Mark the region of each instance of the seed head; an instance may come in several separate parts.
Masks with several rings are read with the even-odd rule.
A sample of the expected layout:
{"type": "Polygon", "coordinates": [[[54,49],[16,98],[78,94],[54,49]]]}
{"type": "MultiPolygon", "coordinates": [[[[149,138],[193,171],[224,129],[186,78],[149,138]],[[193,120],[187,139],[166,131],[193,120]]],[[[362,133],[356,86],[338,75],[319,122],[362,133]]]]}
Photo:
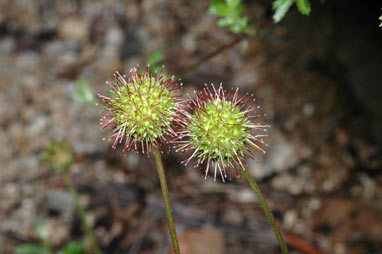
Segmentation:
{"type": "Polygon", "coordinates": [[[266,145],[263,140],[263,137],[268,136],[263,133],[253,135],[252,132],[257,130],[264,132],[268,126],[264,124],[251,122],[264,115],[255,114],[258,108],[250,105],[244,109],[246,102],[254,96],[247,94],[240,98],[238,96],[238,88],[233,92],[232,88],[227,94],[224,90],[221,83],[217,90],[212,83],[212,93],[207,84],[202,93],[195,93],[196,99],[189,98],[189,102],[182,112],[185,117],[182,123],[176,143],[178,143],[178,151],[193,151],[192,155],[182,163],[187,165],[193,157],[197,159],[196,166],[206,163],[205,178],[207,178],[210,166],[214,167],[214,180],[219,169],[223,182],[230,177],[228,168],[233,168],[236,176],[238,176],[238,172],[237,168],[244,170],[243,161],[245,155],[250,156],[253,160],[253,153],[257,151],[265,152],[259,145],[266,145]],[[179,139],[186,137],[188,140],[183,141],[179,139]]]}
{"type": "Polygon", "coordinates": [[[54,171],[59,172],[64,171],[68,169],[74,164],[75,160],[75,154],[73,150],[67,142],[63,141],[61,141],[51,140],[45,147],[44,151],[40,155],[43,162],[45,164],[54,170],[54,171]]]}
{"type": "Polygon", "coordinates": [[[140,145],[142,152],[149,154],[153,147],[161,148],[160,143],[164,144],[165,149],[168,150],[165,138],[167,135],[174,136],[176,133],[171,126],[178,120],[178,113],[177,109],[180,103],[179,96],[175,95],[182,85],[177,84],[173,77],[166,79],[163,74],[163,67],[159,75],[150,75],[149,68],[147,64],[145,73],[140,73],[139,67],[130,70],[130,78],[123,76],[117,72],[114,74],[115,78],[115,82],[106,82],[110,87],[111,96],[108,97],[100,94],[97,95],[104,101],[106,110],[105,115],[101,120],[102,129],[110,125],[114,133],[107,138],[114,141],[112,147],[116,148],[117,144],[124,142],[123,151],[132,150],[138,151],[140,145]]]}

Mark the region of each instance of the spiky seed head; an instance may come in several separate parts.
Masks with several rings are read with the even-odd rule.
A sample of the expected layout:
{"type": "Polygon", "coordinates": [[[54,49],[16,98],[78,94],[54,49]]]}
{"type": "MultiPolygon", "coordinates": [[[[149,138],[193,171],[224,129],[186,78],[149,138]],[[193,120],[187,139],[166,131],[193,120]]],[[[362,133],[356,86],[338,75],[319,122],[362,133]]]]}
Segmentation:
{"type": "Polygon", "coordinates": [[[124,142],[123,147],[123,151],[132,150],[138,151],[139,146],[143,152],[149,154],[153,147],[161,148],[161,142],[168,151],[165,139],[167,135],[174,136],[176,134],[172,127],[173,123],[177,121],[178,115],[178,108],[181,101],[176,93],[181,87],[174,78],[166,78],[163,74],[163,67],[159,74],[151,75],[147,64],[145,73],[141,73],[139,67],[131,69],[129,78],[116,72],[115,75],[115,82],[106,82],[110,87],[111,96],[97,95],[104,101],[106,110],[105,115],[101,120],[102,129],[111,125],[113,134],[107,138],[114,141],[112,147],[116,148],[117,144],[124,142]]]}
{"type": "Polygon", "coordinates": [[[41,154],[41,160],[42,158],[44,164],[53,169],[54,171],[59,172],[64,171],[68,169],[74,164],[75,160],[75,155],[74,151],[68,143],[64,141],[60,141],[52,140],[45,146],[45,148],[41,154]]]}
{"type": "Polygon", "coordinates": [[[202,93],[195,93],[196,97],[195,100],[189,97],[189,103],[181,112],[186,117],[179,132],[179,137],[175,140],[178,145],[178,151],[193,151],[191,156],[183,162],[187,165],[193,158],[197,158],[196,166],[206,163],[205,176],[206,179],[211,165],[214,169],[214,180],[219,169],[223,182],[228,177],[230,177],[228,169],[233,168],[236,176],[240,170],[245,170],[243,163],[244,156],[248,155],[252,158],[253,153],[257,151],[265,152],[259,145],[266,145],[263,140],[263,137],[268,136],[264,132],[268,126],[261,123],[254,123],[253,120],[262,116],[256,113],[257,107],[250,105],[245,108],[246,102],[253,97],[247,94],[240,98],[238,96],[238,90],[231,90],[226,94],[221,83],[217,90],[212,83],[211,87],[212,93],[207,84],[202,93]],[[252,134],[256,130],[260,130],[262,134],[252,134]],[[189,139],[186,140],[180,140],[185,137],[189,139]]]}

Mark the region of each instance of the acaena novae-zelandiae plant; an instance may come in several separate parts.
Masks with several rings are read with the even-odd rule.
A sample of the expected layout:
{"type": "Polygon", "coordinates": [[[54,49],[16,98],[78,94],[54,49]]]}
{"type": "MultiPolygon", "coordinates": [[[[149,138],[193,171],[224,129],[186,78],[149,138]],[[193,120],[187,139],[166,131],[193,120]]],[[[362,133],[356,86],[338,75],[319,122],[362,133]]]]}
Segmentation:
{"type": "Polygon", "coordinates": [[[115,72],[115,82],[106,82],[110,87],[111,96],[98,95],[104,102],[105,115],[101,119],[102,128],[111,127],[113,133],[107,138],[113,141],[112,147],[116,148],[118,144],[122,144],[123,151],[134,150],[138,152],[140,150],[149,156],[152,151],[154,154],[166,210],[173,247],[176,254],[180,253],[179,245],[177,239],[168,192],[167,184],[161,156],[162,149],[168,151],[168,141],[165,139],[169,136],[173,138],[177,135],[175,129],[176,124],[180,119],[179,109],[182,102],[182,97],[176,94],[181,87],[174,78],[166,78],[163,74],[163,67],[159,74],[150,75],[149,65],[147,65],[145,72],[141,72],[139,67],[130,70],[130,78],[115,72]]]}
{"type": "Polygon", "coordinates": [[[105,116],[100,120],[103,128],[111,126],[113,133],[107,138],[113,141],[113,149],[120,143],[123,147],[123,151],[130,150],[141,151],[148,154],[154,153],[169,223],[170,233],[175,253],[180,253],[173,220],[164,170],[160,154],[162,147],[168,152],[168,143],[178,143],[178,151],[191,151],[192,155],[182,162],[187,165],[194,157],[197,165],[205,164],[205,178],[212,167],[214,170],[214,180],[219,170],[223,182],[231,177],[231,169],[237,177],[242,172],[255,192],[279,242],[283,253],[287,253],[287,247],[275,222],[272,214],[259,188],[244,166],[244,159],[246,155],[253,159],[253,154],[257,151],[265,152],[262,147],[266,145],[262,138],[267,136],[265,132],[269,126],[265,124],[252,122],[263,116],[256,113],[257,107],[250,105],[245,107],[248,101],[253,97],[249,94],[239,97],[237,89],[226,92],[221,84],[217,90],[212,84],[211,89],[207,86],[199,93],[195,93],[197,98],[184,100],[177,93],[180,87],[173,77],[166,79],[162,72],[158,75],[150,75],[148,64],[145,73],[141,73],[138,67],[131,69],[129,78],[115,72],[115,83],[108,82],[112,96],[97,95],[104,101],[105,116]],[[167,135],[171,137],[171,141],[166,140],[167,135]]]}
{"type": "Polygon", "coordinates": [[[145,73],[141,73],[139,67],[131,69],[129,78],[117,72],[114,74],[115,78],[115,82],[106,82],[110,87],[111,96],[98,95],[104,102],[106,111],[100,122],[103,128],[111,126],[113,134],[108,137],[109,140],[113,140],[113,148],[115,149],[117,145],[123,143],[123,151],[130,150],[141,151],[149,155],[153,148],[169,150],[165,136],[174,136],[177,134],[173,129],[173,123],[177,121],[179,117],[178,108],[182,101],[181,96],[176,93],[181,87],[174,78],[167,78],[162,74],[163,68],[159,74],[150,75],[149,68],[147,64],[145,73]]]}
{"type": "MultiPolygon", "coordinates": [[[[64,141],[51,140],[45,147],[45,148],[41,154],[41,158],[45,165],[49,166],[54,172],[61,175],[64,181],[66,186],[75,202],[77,211],[85,234],[86,234],[90,241],[94,254],[101,254],[102,252],[96,238],[96,235],[93,228],[89,225],[86,219],[86,213],[85,209],[81,203],[79,194],[74,184],[70,175],[70,169],[75,162],[76,158],[76,154],[70,145],[64,141]]],[[[47,236],[46,239],[42,239],[43,241],[43,245],[42,247],[46,252],[43,253],[51,253],[51,247],[49,243],[49,239],[47,236]]],[[[38,245],[37,248],[41,248],[38,245]]]]}
{"type": "Polygon", "coordinates": [[[258,186],[246,169],[244,165],[244,157],[247,155],[254,160],[254,153],[259,152],[266,153],[262,146],[267,146],[263,139],[268,135],[264,134],[269,126],[265,124],[253,121],[264,116],[256,112],[259,107],[250,104],[246,106],[249,101],[253,102],[253,95],[247,94],[239,98],[238,89],[226,92],[223,88],[222,83],[217,89],[212,83],[210,88],[206,85],[202,92],[195,93],[195,100],[188,96],[188,102],[181,111],[184,116],[175,143],[177,143],[177,151],[181,151],[185,152],[190,151],[191,155],[183,162],[186,166],[192,159],[196,160],[196,166],[205,164],[205,177],[206,179],[210,170],[213,167],[215,180],[218,171],[220,173],[223,183],[226,178],[231,179],[231,170],[237,177],[241,171],[245,176],[257,196],[278,241],[283,253],[288,253],[287,247],[279,230],[276,224],[273,216],[258,186]]]}

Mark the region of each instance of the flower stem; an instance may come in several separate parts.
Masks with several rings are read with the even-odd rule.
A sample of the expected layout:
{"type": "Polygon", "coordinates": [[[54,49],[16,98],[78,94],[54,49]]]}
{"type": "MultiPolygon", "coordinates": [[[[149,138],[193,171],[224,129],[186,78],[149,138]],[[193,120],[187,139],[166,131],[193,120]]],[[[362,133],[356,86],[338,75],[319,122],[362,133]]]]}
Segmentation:
{"type": "Polygon", "coordinates": [[[283,254],[287,254],[288,253],[288,249],[286,244],[281,234],[279,229],[276,224],[273,216],[268,206],[266,201],[263,196],[258,186],[255,181],[246,169],[243,166],[243,172],[249,183],[252,188],[256,194],[260,202],[260,204],[264,211],[269,222],[280,245],[283,254]]]}
{"type": "Polygon", "coordinates": [[[175,254],[180,254],[180,250],[177,238],[176,233],[174,222],[172,214],[172,210],[169,198],[167,183],[164,170],[163,164],[160,153],[157,147],[153,149],[156,164],[160,181],[161,188],[166,210],[167,219],[168,219],[169,228],[175,254]]]}
{"type": "Polygon", "coordinates": [[[79,194],[78,193],[69,175],[68,170],[63,170],[63,175],[64,181],[66,185],[74,199],[76,203],[76,205],[77,211],[80,217],[83,229],[85,232],[88,238],[90,239],[93,250],[95,254],[100,254],[102,253],[96,239],[95,234],[93,230],[89,225],[86,220],[86,214],[85,210],[80,202],[79,194]]]}

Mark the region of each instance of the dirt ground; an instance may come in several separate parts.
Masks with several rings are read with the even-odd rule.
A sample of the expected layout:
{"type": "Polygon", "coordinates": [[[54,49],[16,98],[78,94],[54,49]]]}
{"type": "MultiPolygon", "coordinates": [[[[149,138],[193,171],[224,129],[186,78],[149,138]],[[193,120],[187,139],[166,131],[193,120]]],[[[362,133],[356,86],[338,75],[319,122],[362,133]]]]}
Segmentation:
{"type": "MultiPolygon", "coordinates": [[[[168,233],[164,208],[154,162],[144,155],[113,150],[110,142],[102,141],[109,131],[100,129],[101,109],[94,105],[86,105],[71,98],[80,77],[88,79],[94,92],[107,93],[106,80],[112,81],[115,69],[125,73],[138,64],[144,66],[149,55],[157,49],[163,52],[168,73],[179,74],[204,56],[235,39],[229,32],[216,26],[216,17],[207,14],[208,1],[166,0],[101,1],[81,0],[54,1],[50,0],[0,0],[0,253],[12,253],[16,245],[38,241],[34,226],[39,218],[47,222],[54,248],[59,248],[69,241],[84,239],[73,200],[66,189],[62,179],[41,163],[39,154],[51,139],[65,140],[72,145],[78,155],[76,163],[71,169],[72,177],[105,254],[132,253],[169,253],[171,242],[168,233]]],[[[266,155],[257,154],[256,161],[248,159],[246,165],[259,184],[278,222],[292,253],[326,253],[345,254],[382,253],[382,91],[382,28],[377,29],[380,6],[366,6],[358,1],[339,0],[313,4],[311,16],[305,17],[293,9],[282,23],[269,26],[249,41],[249,48],[242,53],[242,43],[225,51],[182,77],[183,93],[191,93],[209,83],[223,83],[226,88],[239,87],[242,93],[253,93],[270,128],[266,155]]],[[[277,242],[256,199],[244,177],[223,183],[210,176],[206,181],[201,169],[188,168],[178,163],[187,155],[170,152],[164,159],[176,224],[183,253],[203,254],[238,253],[279,253],[277,242]]],[[[271,1],[246,1],[246,13],[255,25],[271,17],[271,1]]]]}

